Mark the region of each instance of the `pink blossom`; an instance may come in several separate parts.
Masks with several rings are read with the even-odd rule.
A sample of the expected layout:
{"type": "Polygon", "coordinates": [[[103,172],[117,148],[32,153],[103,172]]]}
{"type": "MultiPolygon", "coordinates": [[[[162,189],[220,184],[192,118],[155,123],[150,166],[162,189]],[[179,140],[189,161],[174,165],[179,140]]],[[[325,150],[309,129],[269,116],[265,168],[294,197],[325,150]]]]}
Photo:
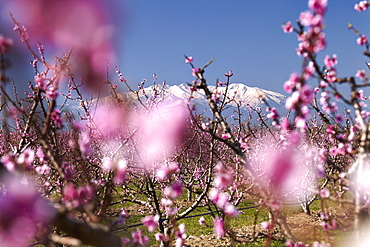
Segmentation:
{"type": "Polygon", "coordinates": [[[61,128],[63,127],[63,121],[61,117],[61,112],[57,109],[56,109],[52,112],[51,117],[51,119],[54,123],[56,127],[61,128]]]}
{"type": "Polygon", "coordinates": [[[0,51],[3,55],[4,54],[8,51],[9,51],[9,50],[13,44],[13,40],[10,38],[8,38],[4,37],[1,33],[0,36],[0,51]]]}
{"type": "Polygon", "coordinates": [[[12,154],[6,154],[1,157],[1,161],[6,169],[10,172],[14,172],[16,169],[15,156],[12,154]]]}
{"type": "Polygon", "coordinates": [[[160,242],[163,241],[163,234],[161,233],[156,233],[155,236],[156,241],[160,242]]]}
{"type": "Polygon", "coordinates": [[[159,223],[160,216],[158,215],[152,216],[154,215],[150,215],[145,217],[142,219],[143,226],[144,224],[148,229],[149,232],[153,232],[156,228],[158,225],[158,221],[159,223]]]}
{"type": "Polygon", "coordinates": [[[362,11],[366,11],[368,7],[368,1],[367,1],[363,0],[365,1],[360,1],[359,3],[354,5],[354,9],[357,11],[362,12],[362,11]]]}
{"type": "Polygon", "coordinates": [[[190,89],[190,91],[195,92],[198,90],[195,86],[191,86],[190,89]]]}
{"type": "Polygon", "coordinates": [[[205,225],[205,219],[202,215],[202,217],[200,217],[199,222],[200,225],[205,225]]]}
{"type": "Polygon", "coordinates": [[[174,202],[170,199],[166,198],[162,198],[161,200],[161,204],[166,207],[171,206],[173,203],[174,202]]]}
{"type": "Polygon", "coordinates": [[[44,154],[42,147],[38,147],[37,152],[36,150],[36,155],[40,161],[42,163],[47,160],[48,157],[44,154]]]}
{"type": "Polygon", "coordinates": [[[114,137],[119,129],[127,123],[126,119],[128,118],[128,113],[123,107],[119,107],[117,104],[109,103],[100,103],[93,118],[93,122],[96,127],[101,134],[106,135],[110,137],[114,137]],[[106,120],[109,119],[109,121],[106,120]]]}
{"type": "Polygon", "coordinates": [[[178,208],[176,207],[165,207],[166,212],[168,216],[173,216],[177,214],[178,210],[178,208]]]}
{"type": "Polygon", "coordinates": [[[220,208],[224,208],[227,203],[229,199],[229,195],[225,193],[220,192],[216,189],[214,188],[212,189],[211,189],[209,193],[209,197],[212,202],[216,204],[216,206],[220,208]]]}
{"type": "Polygon", "coordinates": [[[267,114],[267,118],[272,119],[276,119],[280,117],[275,107],[271,108],[271,109],[269,114],[267,114]]]}
{"type": "Polygon", "coordinates": [[[230,135],[228,134],[223,134],[222,133],[221,138],[225,140],[230,138],[230,135]]]}
{"type": "Polygon", "coordinates": [[[275,156],[271,161],[271,165],[269,168],[269,175],[271,180],[272,186],[276,187],[277,188],[281,186],[289,177],[289,175],[293,169],[293,160],[292,153],[290,152],[285,152],[275,156]]]}
{"type": "Polygon", "coordinates": [[[87,203],[88,199],[92,198],[94,192],[92,187],[88,186],[85,186],[77,188],[71,183],[69,183],[63,187],[63,201],[67,206],[68,207],[72,208],[77,207],[83,205],[87,203]]]}
{"type": "Polygon", "coordinates": [[[343,123],[343,116],[338,114],[338,115],[335,116],[335,119],[337,123],[343,123]]]}
{"type": "Polygon", "coordinates": [[[291,96],[287,98],[285,107],[287,108],[285,109],[294,109],[298,107],[299,106],[300,94],[298,91],[294,91],[296,92],[293,92],[291,96]]]}
{"type": "Polygon", "coordinates": [[[323,14],[325,13],[328,2],[327,0],[309,0],[308,3],[308,7],[312,10],[319,14],[323,14]]]}
{"type": "Polygon", "coordinates": [[[183,247],[185,240],[181,238],[176,238],[175,247],[183,247]]]}
{"type": "Polygon", "coordinates": [[[214,228],[213,230],[215,234],[216,234],[218,238],[222,238],[225,234],[225,228],[223,219],[222,219],[218,217],[217,216],[214,220],[214,228]]]}
{"type": "Polygon", "coordinates": [[[59,95],[58,90],[56,90],[52,87],[50,87],[46,92],[46,97],[51,100],[56,100],[57,96],[59,95]]]}
{"type": "Polygon", "coordinates": [[[237,210],[235,206],[229,203],[227,203],[224,208],[224,213],[227,215],[231,217],[237,217],[239,215],[239,211],[237,210]]]}
{"type": "Polygon", "coordinates": [[[366,73],[364,69],[360,69],[362,70],[358,70],[356,74],[356,78],[357,77],[362,80],[366,78],[366,73]]]}
{"type": "Polygon", "coordinates": [[[362,46],[366,44],[368,44],[368,40],[366,36],[365,35],[361,35],[358,39],[357,37],[357,40],[356,40],[358,44],[362,46]]]}
{"type": "Polygon", "coordinates": [[[112,158],[108,157],[104,157],[102,160],[102,164],[101,166],[103,170],[104,171],[108,171],[106,172],[113,170],[115,167],[115,163],[112,158]]]}
{"type": "Polygon", "coordinates": [[[50,173],[51,169],[47,164],[43,164],[42,166],[37,166],[35,169],[36,172],[41,175],[45,175],[50,173]]]}
{"type": "Polygon", "coordinates": [[[284,131],[288,131],[290,127],[290,124],[288,119],[286,118],[282,118],[280,122],[281,129],[284,131]]]}
{"type": "Polygon", "coordinates": [[[2,246],[9,246],[20,247],[27,246],[32,238],[34,238],[38,231],[41,231],[40,227],[47,226],[54,216],[55,212],[54,208],[49,205],[36,191],[33,185],[30,183],[26,186],[22,184],[18,181],[18,177],[3,175],[2,179],[2,183],[5,187],[7,191],[6,195],[0,196],[0,241],[2,246]]]}
{"type": "Polygon", "coordinates": [[[189,63],[193,62],[193,57],[191,56],[187,57],[186,55],[185,59],[185,63],[189,63]]]}
{"type": "Polygon", "coordinates": [[[321,88],[325,88],[329,85],[328,84],[326,81],[322,80],[321,80],[319,84],[319,85],[321,88]]]}
{"type": "Polygon", "coordinates": [[[166,197],[170,197],[171,199],[175,199],[179,197],[182,193],[183,185],[181,181],[177,181],[172,184],[164,189],[164,192],[163,192],[166,197]]]}
{"type": "Polygon", "coordinates": [[[289,21],[287,22],[281,26],[284,32],[285,33],[289,33],[293,32],[293,27],[291,22],[289,21]]]}
{"type": "Polygon", "coordinates": [[[41,74],[37,74],[34,78],[34,81],[37,87],[44,91],[46,91],[47,88],[46,77],[45,73],[39,73],[41,74]]]}
{"type": "Polygon", "coordinates": [[[298,84],[300,80],[300,77],[298,73],[295,72],[291,74],[289,80],[284,83],[284,90],[289,93],[292,93],[293,89],[297,86],[297,82],[298,84]]]}
{"type": "Polygon", "coordinates": [[[105,75],[105,62],[115,63],[116,58],[116,54],[113,42],[116,33],[116,29],[110,15],[109,6],[105,1],[99,0],[81,0],[77,1],[71,0],[56,1],[42,0],[35,1],[21,0],[13,0],[9,6],[9,9],[17,19],[27,24],[27,33],[24,27],[20,27],[17,24],[15,28],[20,33],[22,42],[29,40],[28,33],[35,39],[42,40],[52,45],[57,49],[65,51],[73,46],[73,55],[71,58],[76,71],[80,71],[87,79],[89,86],[98,86],[98,82],[97,78],[103,78],[105,75]],[[92,85],[95,81],[96,85],[92,85]]]}
{"type": "Polygon", "coordinates": [[[325,49],[326,46],[325,35],[324,33],[320,32],[317,37],[317,39],[315,43],[313,51],[317,53],[318,52],[324,49],[325,49]]]}
{"type": "Polygon", "coordinates": [[[200,69],[198,68],[193,68],[192,70],[192,74],[195,78],[196,77],[198,76],[198,72],[200,72],[200,69]]]}
{"type": "Polygon", "coordinates": [[[299,91],[299,98],[303,104],[307,105],[311,103],[313,99],[313,91],[311,87],[309,85],[305,84],[299,91]]]}
{"type": "Polygon", "coordinates": [[[27,148],[18,156],[17,161],[18,164],[23,166],[30,167],[33,162],[35,157],[35,153],[32,149],[28,148],[27,148]]]}
{"type": "Polygon", "coordinates": [[[337,73],[335,69],[336,68],[330,68],[332,69],[328,69],[326,73],[324,74],[324,78],[330,83],[332,83],[336,81],[337,77],[337,73]]]}
{"type": "Polygon", "coordinates": [[[265,221],[261,223],[261,228],[267,230],[268,229],[272,229],[273,228],[273,224],[271,222],[265,221]]]}
{"type": "Polygon", "coordinates": [[[120,159],[116,164],[116,168],[115,172],[114,181],[116,183],[121,183],[126,179],[127,167],[127,160],[123,159],[120,159]]]}
{"type": "Polygon", "coordinates": [[[300,110],[301,114],[301,115],[304,119],[308,119],[309,117],[310,110],[308,106],[307,105],[303,105],[300,110]]]}
{"type": "Polygon", "coordinates": [[[220,101],[220,93],[216,90],[214,93],[213,92],[211,97],[214,102],[219,103],[220,101]]]}
{"type": "Polygon", "coordinates": [[[183,223],[178,226],[178,230],[175,233],[176,238],[176,242],[175,247],[182,247],[187,237],[185,226],[185,224],[183,223]]]}
{"type": "Polygon", "coordinates": [[[306,119],[300,116],[299,116],[295,118],[295,125],[298,129],[305,130],[307,128],[306,123],[306,119]]]}
{"type": "Polygon", "coordinates": [[[90,137],[88,133],[89,132],[84,131],[80,136],[78,142],[81,153],[83,157],[87,157],[92,151],[91,147],[90,146],[90,137]]]}
{"type": "Polygon", "coordinates": [[[319,241],[315,241],[312,243],[312,247],[329,247],[333,246],[329,243],[323,242],[325,241],[317,242],[319,241]]]}
{"type": "Polygon", "coordinates": [[[324,60],[324,65],[325,63],[326,68],[331,68],[335,66],[335,64],[336,66],[338,62],[337,59],[337,55],[335,54],[333,55],[331,56],[333,57],[331,57],[327,55],[326,56],[324,60]]]}
{"type": "Polygon", "coordinates": [[[216,166],[215,168],[217,171],[214,181],[216,187],[221,188],[221,189],[231,185],[233,183],[234,179],[232,174],[229,169],[228,171],[220,161],[216,166]]]}
{"type": "Polygon", "coordinates": [[[324,188],[325,189],[320,190],[320,194],[319,192],[321,198],[327,198],[331,195],[330,194],[329,190],[324,188]]]}
{"type": "Polygon", "coordinates": [[[321,222],[321,227],[325,230],[323,231],[328,231],[332,228],[330,228],[330,224],[328,222],[324,221],[321,222]]]}
{"type": "Polygon", "coordinates": [[[158,162],[162,163],[164,159],[174,151],[176,147],[181,141],[188,114],[186,102],[179,100],[172,101],[170,100],[165,100],[147,111],[144,110],[133,116],[132,127],[137,130],[138,153],[140,161],[144,165],[153,165],[158,162]]]}
{"type": "Polygon", "coordinates": [[[362,89],[356,92],[356,97],[359,99],[363,99],[361,100],[366,99],[364,96],[364,91],[362,89]]]}
{"type": "Polygon", "coordinates": [[[308,66],[305,67],[303,71],[303,76],[305,80],[306,78],[306,80],[312,77],[314,74],[316,70],[314,66],[314,64],[311,60],[311,62],[309,62],[308,66]]]}
{"type": "Polygon", "coordinates": [[[226,73],[224,73],[224,76],[227,77],[232,77],[233,75],[233,74],[232,70],[230,70],[226,73]]]}
{"type": "Polygon", "coordinates": [[[308,26],[312,25],[312,21],[314,16],[313,15],[310,11],[306,11],[301,13],[299,18],[302,25],[304,26],[308,26]]]}
{"type": "Polygon", "coordinates": [[[172,172],[177,172],[179,170],[179,166],[178,163],[174,162],[170,162],[167,164],[163,164],[161,168],[157,170],[156,175],[157,178],[161,180],[168,178],[169,174],[174,173],[172,172]]]}
{"type": "Polygon", "coordinates": [[[149,242],[149,240],[150,240],[148,236],[143,236],[141,230],[138,228],[136,231],[132,232],[132,240],[134,244],[138,244],[142,246],[146,246],[149,242]]]}

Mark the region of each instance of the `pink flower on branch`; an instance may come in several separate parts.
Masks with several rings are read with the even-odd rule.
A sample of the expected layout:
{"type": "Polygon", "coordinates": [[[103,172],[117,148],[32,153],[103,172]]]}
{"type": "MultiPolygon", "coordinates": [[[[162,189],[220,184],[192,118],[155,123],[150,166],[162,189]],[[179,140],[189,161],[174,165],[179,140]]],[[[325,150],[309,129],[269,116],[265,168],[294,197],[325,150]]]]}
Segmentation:
{"type": "Polygon", "coordinates": [[[319,194],[321,198],[328,198],[330,195],[330,193],[328,189],[324,188],[325,189],[320,190],[319,194]]]}
{"type": "Polygon", "coordinates": [[[168,178],[169,175],[174,172],[178,172],[179,171],[179,167],[178,163],[174,162],[171,162],[167,164],[163,164],[158,170],[157,168],[156,176],[159,180],[163,180],[167,178],[168,178]]]}
{"type": "Polygon", "coordinates": [[[293,28],[292,23],[289,21],[287,22],[281,26],[283,30],[284,33],[292,33],[294,29],[293,28]]]}
{"type": "Polygon", "coordinates": [[[145,217],[142,220],[143,225],[145,225],[148,229],[149,232],[152,232],[157,228],[160,217],[159,215],[155,215],[155,216],[150,215],[145,217]]]}
{"type": "Polygon", "coordinates": [[[205,218],[203,216],[199,218],[199,224],[201,225],[205,225],[206,221],[205,223],[205,218]]]}
{"type": "Polygon", "coordinates": [[[32,149],[28,148],[27,147],[17,158],[17,163],[20,165],[30,168],[32,163],[33,163],[35,157],[35,153],[32,149]]]}
{"type": "Polygon", "coordinates": [[[325,63],[326,68],[333,68],[336,64],[337,66],[338,61],[337,60],[337,55],[335,54],[333,54],[332,57],[331,57],[327,55],[326,56],[324,60],[324,65],[325,63]]]}
{"type": "Polygon", "coordinates": [[[13,40],[11,38],[7,38],[0,34],[0,53],[4,54],[5,53],[10,49],[13,44],[13,40]]]}
{"type": "Polygon", "coordinates": [[[362,80],[366,78],[366,73],[364,69],[360,69],[362,70],[358,70],[356,74],[356,78],[357,77],[362,80]]]}
{"type": "Polygon", "coordinates": [[[185,225],[184,223],[183,223],[178,226],[178,230],[175,232],[176,242],[175,247],[181,247],[183,246],[185,241],[187,237],[185,225]]]}
{"type": "Polygon", "coordinates": [[[360,12],[368,10],[367,9],[369,4],[367,0],[366,2],[365,0],[364,1],[360,1],[359,3],[354,5],[354,8],[355,10],[360,12]]]}
{"type": "Polygon", "coordinates": [[[133,115],[132,126],[133,130],[137,130],[135,137],[138,144],[138,160],[142,161],[144,165],[153,165],[159,162],[162,162],[174,152],[176,147],[181,141],[184,128],[187,122],[188,113],[185,101],[177,100],[174,101],[166,100],[148,110],[139,111],[137,115],[133,115]]]}
{"type": "Polygon", "coordinates": [[[337,73],[335,68],[333,68],[326,70],[326,73],[324,74],[324,78],[330,83],[332,83],[336,81],[337,77],[337,73]]]}
{"type": "Polygon", "coordinates": [[[227,77],[232,77],[233,75],[233,74],[232,70],[230,70],[226,73],[224,73],[224,76],[227,77]]]}
{"type": "Polygon", "coordinates": [[[222,218],[216,217],[214,220],[214,228],[213,230],[215,234],[216,234],[218,238],[222,238],[225,234],[225,230],[224,221],[222,218]]]}
{"type": "Polygon", "coordinates": [[[200,71],[200,69],[198,68],[193,68],[192,71],[192,75],[195,77],[197,77],[197,75],[200,71]]]}
{"type": "Polygon", "coordinates": [[[366,36],[364,35],[362,35],[358,38],[357,38],[356,42],[360,45],[362,46],[366,44],[368,44],[368,40],[366,36]]]}
{"type": "Polygon", "coordinates": [[[112,103],[100,103],[98,107],[94,116],[92,117],[93,123],[98,131],[105,136],[114,137],[119,130],[127,123],[128,111],[123,107],[118,105],[111,102],[112,103]],[[109,119],[109,121],[106,120],[109,119]]]}
{"type": "Polygon", "coordinates": [[[316,169],[316,155],[315,157],[316,150],[315,148],[302,143],[302,136],[297,129],[290,133],[286,138],[286,146],[282,148],[280,147],[274,147],[273,140],[267,140],[258,147],[251,154],[255,153],[255,158],[251,161],[255,166],[256,172],[261,175],[260,182],[270,193],[275,195],[279,198],[289,198],[291,199],[308,190],[314,190],[315,182],[315,176],[311,177],[307,177],[307,173],[310,172],[315,173],[316,169]]]}
{"type": "Polygon", "coordinates": [[[172,198],[170,199],[175,199],[179,197],[182,193],[183,190],[182,189],[183,185],[181,181],[177,181],[175,182],[169,186],[165,188],[163,194],[167,197],[172,198]]]}
{"type": "Polygon", "coordinates": [[[141,230],[139,229],[135,230],[137,231],[132,232],[132,242],[137,245],[133,245],[135,246],[139,246],[138,245],[142,246],[146,246],[149,242],[149,240],[150,240],[148,236],[143,236],[141,230]]]}
{"type": "Polygon", "coordinates": [[[37,0],[33,1],[23,0],[13,0],[9,5],[9,10],[13,15],[16,20],[27,24],[27,33],[25,27],[21,27],[17,23],[14,29],[19,32],[22,41],[24,42],[29,40],[28,34],[36,40],[42,40],[50,44],[60,51],[65,52],[73,48],[72,64],[85,78],[89,85],[89,89],[92,86],[98,86],[99,79],[103,79],[105,75],[105,66],[106,62],[115,63],[116,58],[116,54],[113,42],[117,30],[112,21],[108,5],[105,1],[99,0],[81,0],[77,1],[71,0],[37,0]]]}
{"type": "Polygon", "coordinates": [[[328,1],[329,0],[309,0],[308,2],[308,6],[311,10],[316,12],[317,14],[321,14],[321,15],[325,13],[327,7],[328,1]]]}
{"type": "Polygon", "coordinates": [[[215,168],[217,172],[215,177],[214,182],[216,187],[222,189],[227,187],[231,185],[234,181],[233,175],[230,171],[229,169],[228,171],[220,161],[216,166],[215,168]]]}
{"type": "Polygon", "coordinates": [[[193,57],[189,56],[191,57],[187,57],[186,55],[185,59],[185,63],[189,63],[193,62],[193,57]]]}
{"type": "Polygon", "coordinates": [[[270,109],[270,114],[269,112],[266,116],[268,117],[266,118],[272,119],[276,119],[280,117],[275,107],[274,107],[270,109]]]}
{"type": "Polygon", "coordinates": [[[314,14],[313,16],[312,12],[308,11],[305,11],[300,14],[299,19],[302,25],[304,26],[308,26],[312,25],[313,20],[314,18],[314,14]]]}
{"type": "Polygon", "coordinates": [[[284,90],[289,93],[292,93],[293,89],[297,86],[297,83],[299,83],[301,79],[298,73],[297,74],[296,72],[291,74],[289,80],[284,83],[284,90]]]}
{"type": "Polygon", "coordinates": [[[49,205],[36,191],[33,185],[30,183],[26,186],[22,184],[18,181],[19,177],[14,177],[10,175],[3,175],[2,179],[2,183],[5,187],[7,191],[6,195],[0,195],[0,240],[1,246],[9,246],[20,247],[27,246],[32,238],[34,238],[37,233],[43,231],[39,228],[48,225],[54,216],[55,212],[54,208],[49,205]]]}

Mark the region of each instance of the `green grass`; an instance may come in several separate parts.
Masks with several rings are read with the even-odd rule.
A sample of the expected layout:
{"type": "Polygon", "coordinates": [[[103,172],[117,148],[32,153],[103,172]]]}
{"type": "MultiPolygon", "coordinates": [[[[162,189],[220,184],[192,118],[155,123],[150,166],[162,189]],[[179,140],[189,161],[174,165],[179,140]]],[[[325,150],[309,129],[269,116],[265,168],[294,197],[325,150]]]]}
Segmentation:
{"type": "MultiPolygon", "coordinates": [[[[199,220],[201,216],[197,216],[197,215],[206,213],[210,212],[204,207],[197,207],[189,216],[183,219],[179,220],[178,224],[185,223],[188,236],[194,236],[207,235],[213,232],[213,220],[210,214],[204,215],[203,216],[206,222],[206,225],[200,225],[199,220]]],[[[239,228],[245,226],[252,226],[256,220],[257,224],[258,224],[264,221],[268,220],[268,214],[267,209],[260,209],[258,207],[242,210],[239,217],[233,218],[228,218],[226,224],[230,227],[234,227],[239,228]]],[[[127,220],[125,225],[128,226],[138,224],[144,216],[138,213],[136,213],[127,220]]],[[[141,229],[144,235],[150,236],[150,246],[155,246],[159,244],[155,241],[154,234],[147,231],[146,227],[140,226],[139,229],[141,229]]],[[[253,243],[243,244],[239,244],[236,246],[264,246],[266,240],[260,239],[253,243]]],[[[245,208],[253,206],[256,206],[253,200],[246,200],[241,202],[238,208],[245,208]]],[[[136,227],[134,228],[130,228],[126,231],[122,231],[119,233],[120,237],[131,237],[131,233],[137,229],[136,227]]],[[[284,244],[280,242],[273,242],[271,246],[284,246],[284,244]]]]}

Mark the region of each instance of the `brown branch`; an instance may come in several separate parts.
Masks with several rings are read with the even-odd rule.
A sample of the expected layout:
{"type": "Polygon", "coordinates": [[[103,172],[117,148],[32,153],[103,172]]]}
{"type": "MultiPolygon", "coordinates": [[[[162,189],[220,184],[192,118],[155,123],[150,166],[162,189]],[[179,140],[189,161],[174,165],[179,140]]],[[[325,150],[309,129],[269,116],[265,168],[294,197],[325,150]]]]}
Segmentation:
{"type": "Polygon", "coordinates": [[[93,245],[99,247],[107,247],[105,246],[114,247],[121,247],[122,243],[120,238],[111,233],[107,227],[99,224],[93,224],[89,225],[85,223],[75,221],[75,220],[71,219],[67,216],[68,212],[65,207],[60,207],[55,218],[54,219],[54,223],[57,228],[62,231],[66,233],[70,236],[79,239],[84,244],[93,245]]]}

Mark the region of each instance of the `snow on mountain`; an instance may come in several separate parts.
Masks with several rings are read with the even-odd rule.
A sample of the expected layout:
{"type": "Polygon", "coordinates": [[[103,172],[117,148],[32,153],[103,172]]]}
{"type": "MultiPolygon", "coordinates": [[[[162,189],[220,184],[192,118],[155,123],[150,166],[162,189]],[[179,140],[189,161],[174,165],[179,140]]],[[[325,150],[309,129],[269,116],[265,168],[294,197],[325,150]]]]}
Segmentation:
{"type": "MultiPolygon", "coordinates": [[[[266,113],[267,105],[263,102],[262,98],[264,98],[270,107],[275,107],[281,115],[285,115],[286,112],[285,105],[286,96],[272,91],[266,90],[256,87],[250,87],[240,83],[233,83],[228,86],[226,95],[228,99],[232,99],[227,105],[223,113],[224,116],[230,116],[235,114],[237,104],[239,103],[243,116],[247,117],[252,108],[255,109],[260,109],[262,113],[266,113]]],[[[139,91],[139,96],[143,102],[147,101],[145,95],[150,98],[154,98],[161,99],[162,97],[175,102],[179,100],[190,100],[190,104],[195,106],[197,112],[206,117],[211,117],[212,114],[209,108],[207,99],[203,90],[199,90],[191,92],[190,86],[186,84],[175,85],[171,86],[165,85],[165,86],[156,84],[139,91]]],[[[131,103],[137,100],[136,95],[131,92],[127,92],[123,93],[119,93],[118,96],[123,102],[131,103]]],[[[221,101],[227,87],[208,86],[211,92],[218,92],[221,101]]],[[[66,107],[70,109],[81,110],[80,102],[72,102],[66,107]]],[[[112,98],[110,96],[100,98],[98,102],[103,104],[109,102],[112,98]]]]}
{"type": "MultiPolygon", "coordinates": [[[[266,90],[256,87],[250,87],[240,83],[233,83],[228,86],[228,88],[224,87],[208,86],[211,92],[218,92],[222,96],[227,88],[226,99],[233,99],[229,105],[236,107],[240,103],[242,110],[250,110],[250,106],[255,109],[259,108],[265,111],[266,105],[261,98],[264,98],[270,106],[279,109],[280,111],[285,110],[284,106],[285,104],[286,96],[272,91],[266,90]]],[[[190,102],[195,105],[198,111],[202,111],[206,110],[208,103],[205,94],[202,90],[197,90],[191,94],[190,86],[185,84],[184,84],[169,86],[155,85],[144,89],[146,95],[151,96],[155,95],[156,93],[167,98],[191,100],[190,102]]]]}

